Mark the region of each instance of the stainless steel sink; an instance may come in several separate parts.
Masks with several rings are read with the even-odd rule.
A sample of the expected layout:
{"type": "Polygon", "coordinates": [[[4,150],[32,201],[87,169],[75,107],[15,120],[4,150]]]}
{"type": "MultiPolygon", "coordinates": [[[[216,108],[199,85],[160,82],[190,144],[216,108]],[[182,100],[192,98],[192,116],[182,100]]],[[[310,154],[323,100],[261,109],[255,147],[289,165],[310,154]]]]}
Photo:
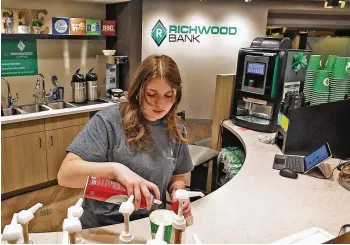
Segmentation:
{"type": "Polygon", "coordinates": [[[18,108],[17,108],[11,107],[13,108],[3,108],[2,111],[3,116],[7,116],[16,115],[25,114],[26,112],[18,108]]]}
{"type": "Polygon", "coordinates": [[[72,108],[76,107],[76,106],[67,102],[63,101],[60,101],[56,102],[52,102],[47,104],[47,106],[51,108],[52,109],[57,109],[72,108]]]}
{"type": "Polygon", "coordinates": [[[19,106],[19,108],[27,113],[33,113],[37,112],[46,111],[50,110],[50,108],[44,105],[40,104],[34,104],[30,105],[25,105],[19,106]]]}

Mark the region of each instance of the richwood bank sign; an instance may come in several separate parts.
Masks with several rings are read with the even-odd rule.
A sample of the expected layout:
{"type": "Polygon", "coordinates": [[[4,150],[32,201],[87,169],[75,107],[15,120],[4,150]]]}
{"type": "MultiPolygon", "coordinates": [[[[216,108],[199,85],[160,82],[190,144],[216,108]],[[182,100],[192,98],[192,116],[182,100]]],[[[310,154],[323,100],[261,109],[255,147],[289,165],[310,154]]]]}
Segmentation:
{"type": "Polygon", "coordinates": [[[158,21],[151,31],[151,35],[153,39],[158,46],[159,47],[168,36],[168,42],[180,42],[187,43],[185,42],[196,43],[200,43],[200,39],[201,35],[237,35],[237,28],[232,26],[209,26],[205,25],[203,26],[195,25],[197,26],[185,25],[169,25],[168,30],[159,19],[158,21]],[[169,34],[167,33],[169,29],[169,34]]]}

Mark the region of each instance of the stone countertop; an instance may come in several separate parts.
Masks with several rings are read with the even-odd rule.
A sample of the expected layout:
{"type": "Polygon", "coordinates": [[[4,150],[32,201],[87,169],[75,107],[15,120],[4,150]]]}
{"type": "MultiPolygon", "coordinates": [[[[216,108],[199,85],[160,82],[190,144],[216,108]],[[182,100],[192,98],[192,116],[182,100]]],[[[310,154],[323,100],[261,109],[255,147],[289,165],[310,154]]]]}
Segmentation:
{"type": "MultiPolygon", "coordinates": [[[[338,170],[335,170],[333,177],[328,180],[317,179],[307,175],[299,174],[298,179],[290,179],[279,176],[279,171],[272,169],[274,154],[282,154],[276,145],[264,144],[258,141],[258,136],[264,133],[243,129],[234,125],[229,121],[225,121],[222,125],[239,138],[245,147],[246,153],[245,163],[237,175],[225,185],[216,191],[192,204],[194,220],[194,225],[186,229],[186,243],[193,243],[192,236],[195,232],[203,243],[270,243],[297,232],[313,227],[318,227],[327,231],[336,236],[341,226],[349,222],[350,204],[350,192],[338,184],[338,170]]],[[[116,243],[123,224],[85,230],[81,234],[86,239],[86,243],[116,243]]],[[[135,236],[150,239],[150,227],[148,218],[130,222],[132,232],[135,236]]],[[[34,243],[61,243],[62,232],[54,232],[52,233],[39,233],[31,234],[34,243]]],[[[339,163],[338,158],[327,161],[332,167],[339,163]]]]}
{"type": "Polygon", "coordinates": [[[71,108],[57,109],[52,109],[50,110],[33,113],[15,115],[9,116],[5,116],[1,117],[1,123],[2,125],[7,124],[20,122],[34,120],[46,118],[55,117],[74,114],[82,113],[86,112],[97,111],[114,104],[116,103],[109,102],[105,102],[107,103],[103,103],[92,105],[86,105],[78,107],[71,108]]]}

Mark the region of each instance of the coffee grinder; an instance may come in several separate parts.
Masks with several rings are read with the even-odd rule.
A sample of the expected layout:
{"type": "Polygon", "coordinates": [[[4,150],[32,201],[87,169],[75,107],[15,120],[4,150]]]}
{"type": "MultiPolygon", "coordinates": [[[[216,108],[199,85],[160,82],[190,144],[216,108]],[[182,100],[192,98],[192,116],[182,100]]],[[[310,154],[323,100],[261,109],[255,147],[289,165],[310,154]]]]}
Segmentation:
{"type": "Polygon", "coordinates": [[[305,50],[293,50],[290,38],[260,37],[254,39],[249,48],[243,48],[239,50],[236,77],[236,82],[234,87],[231,111],[231,120],[235,125],[254,130],[264,132],[275,132],[277,128],[279,115],[282,102],[286,93],[292,89],[294,91],[300,91],[301,85],[305,79],[306,68],[305,64],[309,58],[311,51],[305,50]],[[296,59],[297,56],[305,60],[304,64],[298,65],[296,59]]]}

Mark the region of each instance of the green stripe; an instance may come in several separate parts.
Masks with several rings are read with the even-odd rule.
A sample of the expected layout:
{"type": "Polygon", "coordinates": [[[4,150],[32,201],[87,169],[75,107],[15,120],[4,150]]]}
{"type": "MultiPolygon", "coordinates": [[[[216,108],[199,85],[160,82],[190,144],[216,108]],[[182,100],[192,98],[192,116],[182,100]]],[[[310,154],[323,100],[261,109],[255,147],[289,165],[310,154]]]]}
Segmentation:
{"type": "Polygon", "coordinates": [[[278,75],[279,75],[278,69],[280,58],[281,57],[277,56],[276,59],[274,70],[273,80],[272,87],[271,98],[274,98],[276,96],[277,92],[276,90],[277,84],[278,75]]]}

